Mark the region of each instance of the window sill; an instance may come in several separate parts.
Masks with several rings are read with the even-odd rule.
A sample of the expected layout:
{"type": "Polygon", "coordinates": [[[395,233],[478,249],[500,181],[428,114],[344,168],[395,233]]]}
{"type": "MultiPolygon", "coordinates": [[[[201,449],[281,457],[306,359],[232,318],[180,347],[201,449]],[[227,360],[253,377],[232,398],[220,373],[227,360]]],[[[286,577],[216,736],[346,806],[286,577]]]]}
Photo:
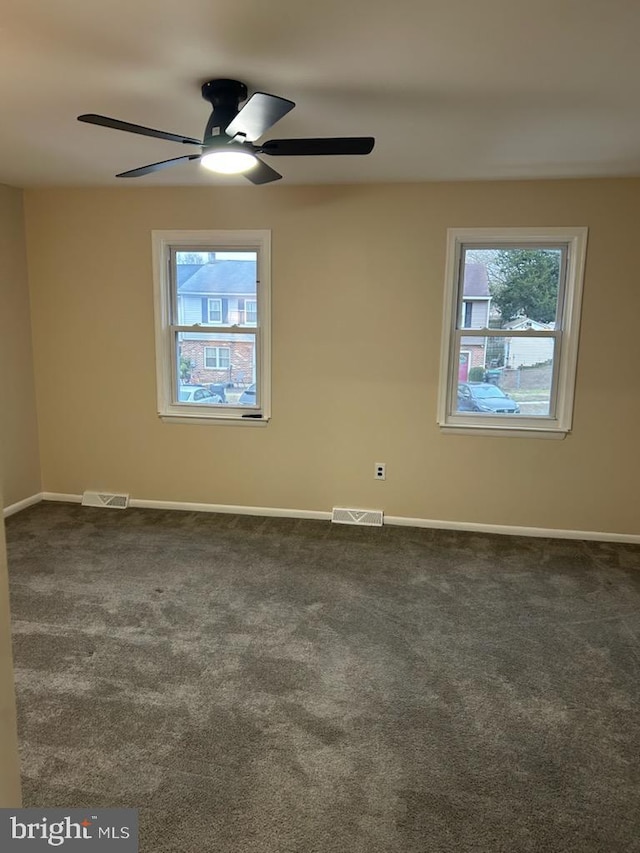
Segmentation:
{"type": "Polygon", "coordinates": [[[196,415],[192,416],[159,414],[162,423],[177,424],[189,424],[215,426],[267,427],[270,418],[263,417],[259,418],[249,417],[204,417],[196,415]]]}
{"type": "Polygon", "coordinates": [[[448,425],[441,425],[440,428],[441,433],[447,435],[486,436],[493,437],[528,438],[554,440],[563,440],[567,435],[569,431],[565,429],[552,429],[521,427],[523,428],[505,427],[500,427],[448,425]]]}

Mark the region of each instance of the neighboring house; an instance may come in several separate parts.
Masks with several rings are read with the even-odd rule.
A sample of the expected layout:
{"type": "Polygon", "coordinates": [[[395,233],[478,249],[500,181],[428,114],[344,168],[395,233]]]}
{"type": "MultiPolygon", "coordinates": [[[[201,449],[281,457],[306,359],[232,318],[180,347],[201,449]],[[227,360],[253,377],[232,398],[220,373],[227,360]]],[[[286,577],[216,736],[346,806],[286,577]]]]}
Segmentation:
{"type": "MultiPolygon", "coordinates": [[[[249,330],[257,325],[256,266],[255,259],[217,259],[214,253],[209,253],[208,262],[199,264],[177,264],[178,286],[178,315],[182,325],[245,326],[249,330]]],[[[189,382],[207,385],[221,383],[247,386],[255,381],[255,334],[237,334],[185,332],[181,334],[180,355],[191,364],[189,382]]]]}
{"type": "MultiPolygon", "coordinates": [[[[466,263],[464,273],[462,311],[460,322],[462,328],[477,329],[485,328],[489,326],[490,303],[491,299],[486,265],[479,263],[466,263]]],[[[486,367],[486,340],[482,337],[463,336],[461,340],[459,370],[459,381],[464,381],[468,379],[469,370],[473,367],[486,367]]]]}
{"type": "MultiPolygon", "coordinates": [[[[505,348],[504,365],[509,368],[517,368],[548,363],[553,360],[554,350],[554,340],[550,338],[530,338],[518,337],[505,339],[505,348]]],[[[554,330],[554,323],[545,324],[525,317],[520,317],[505,324],[503,328],[508,329],[544,331],[554,330]]]]}

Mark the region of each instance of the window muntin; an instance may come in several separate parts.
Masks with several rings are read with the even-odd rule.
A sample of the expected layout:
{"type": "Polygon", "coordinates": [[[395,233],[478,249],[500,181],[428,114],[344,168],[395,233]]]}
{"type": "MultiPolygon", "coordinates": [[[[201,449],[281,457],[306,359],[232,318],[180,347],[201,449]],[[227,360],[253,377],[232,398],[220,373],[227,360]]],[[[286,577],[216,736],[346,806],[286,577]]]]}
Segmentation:
{"type": "Polygon", "coordinates": [[[571,425],[577,349],[578,325],[587,229],[509,229],[499,232],[486,229],[452,229],[449,233],[447,282],[438,419],[441,427],[455,431],[474,430],[566,433],[571,425]],[[512,402],[502,406],[497,398],[483,406],[478,396],[485,385],[499,387],[512,402]],[[469,384],[471,397],[460,393],[462,383],[469,384]],[[480,334],[468,334],[471,327],[480,334]]]}
{"type": "Polygon", "coordinates": [[[269,318],[270,304],[269,270],[270,235],[268,231],[240,232],[153,232],[156,307],[156,341],[158,385],[158,412],[164,418],[240,420],[249,408],[252,419],[265,420],[269,418],[270,382],[269,372],[270,364],[269,318]],[[253,301],[253,322],[247,331],[245,321],[246,303],[253,301]],[[243,392],[252,384],[259,390],[249,400],[243,392]]]}

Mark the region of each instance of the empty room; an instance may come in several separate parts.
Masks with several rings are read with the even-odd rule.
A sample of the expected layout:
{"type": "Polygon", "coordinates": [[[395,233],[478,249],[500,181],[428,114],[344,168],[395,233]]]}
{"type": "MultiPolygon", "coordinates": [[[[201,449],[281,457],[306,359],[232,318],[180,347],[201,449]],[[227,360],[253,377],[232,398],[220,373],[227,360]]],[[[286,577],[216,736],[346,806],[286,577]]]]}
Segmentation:
{"type": "Polygon", "coordinates": [[[292,3],[56,0],[5,5],[0,21],[0,481],[4,519],[0,533],[0,850],[109,849],[123,853],[621,853],[640,850],[640,483],[638,366],[640,165],[640,6],[627,0],[509,0],[292,3]]]}

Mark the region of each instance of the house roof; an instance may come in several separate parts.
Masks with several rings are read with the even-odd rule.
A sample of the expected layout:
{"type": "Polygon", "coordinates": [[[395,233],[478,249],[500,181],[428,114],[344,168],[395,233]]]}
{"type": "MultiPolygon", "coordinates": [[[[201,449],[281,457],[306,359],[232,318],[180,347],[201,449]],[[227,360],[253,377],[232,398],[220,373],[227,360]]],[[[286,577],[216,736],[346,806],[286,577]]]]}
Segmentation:
{"type": "MultiPolygon", "coordinates": [[[[255,260],[220,260],[197,266],[190,276],[183,277],[180,269],[182,265],[178,265],[178,290],[180,294],[256,294],[256,286],[257,268],[255,260]]],[[[191,268],[195,265],[183,265],[191,268]]]]}
{"type": "Polygon", "coordinates": [[[464,277],[464,297],[482,297],[489,298],[490,296],[487,270],[484,264],[478,263],[466,263],[464,277]]]}
{"type": "Polygon", "coordinates": [[[183,284],[196,272],[201,268],[202,264],[176,264],[177,271],[178,289],[179,291],[183,284]]]}
{"type": "Polygon", "coordinates": [[[504,324],[502,328],[509,329],[531,329],[540,331],[543,330],[552,330],[556,327],[554,322],[548,323],[543,323],[529,318],[525,316],[520,316],[504,324]]]}

